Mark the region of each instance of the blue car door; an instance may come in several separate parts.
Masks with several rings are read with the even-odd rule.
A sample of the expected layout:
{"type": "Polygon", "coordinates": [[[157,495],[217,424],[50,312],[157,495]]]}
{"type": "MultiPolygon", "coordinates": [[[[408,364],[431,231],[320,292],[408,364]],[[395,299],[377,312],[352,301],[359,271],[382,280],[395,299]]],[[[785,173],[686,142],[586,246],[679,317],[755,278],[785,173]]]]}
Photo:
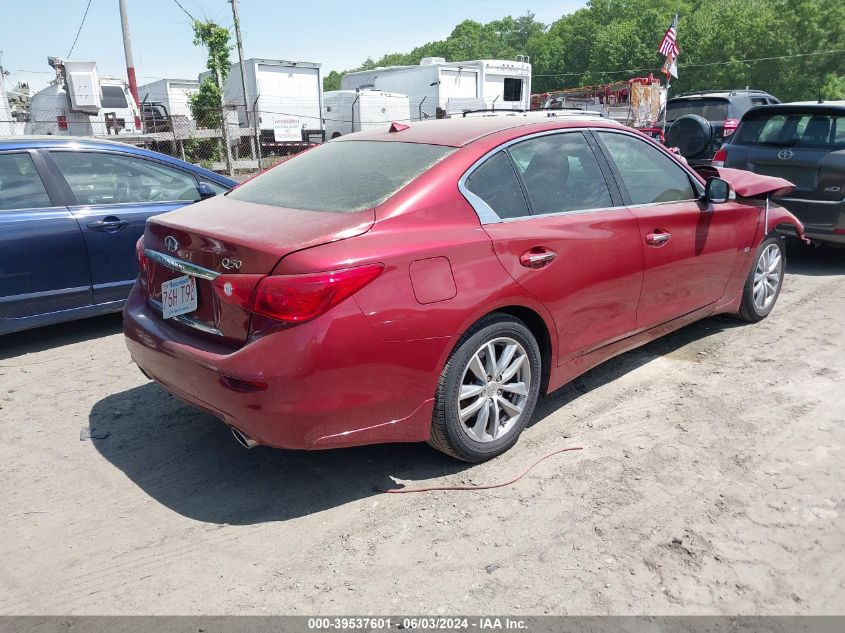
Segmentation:
{"type": "Polygon", "coordinates": [[[0,333],[22,329],[24,321],[31,317],[89,306],[91,302],[91,280],[84,238],[76,220],[68,209],[35,150],[19,150],[0,151],[0,333]]]}
{"type": "Polygon", "coordinates": [[[99,304],[126,299],[138,273],[135,251],[135,244],[144,231],[146,219],[151,216],[177,209],[200,199],[197,181],[193,174],[154,160],[114,151],[94,150],[87,151],[54,149],[49,151],[49,159],[61,176],[73,201],[69,209],[81,227],[87,247],[93,285],[93,303],[99,304]]]}

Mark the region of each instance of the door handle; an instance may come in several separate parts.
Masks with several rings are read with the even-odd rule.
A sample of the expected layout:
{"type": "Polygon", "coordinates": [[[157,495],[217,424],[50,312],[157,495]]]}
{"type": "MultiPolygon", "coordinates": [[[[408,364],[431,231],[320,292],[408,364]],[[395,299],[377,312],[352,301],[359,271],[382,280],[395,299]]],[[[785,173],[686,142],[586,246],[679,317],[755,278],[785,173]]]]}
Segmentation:
{"type": "Polygon", "coordinates": [[[525,267],[535,269],[543,268],[553,261],[558,256],[555,252],[542,247],[535,247],[522,254],[519,259],[520,264],[525,267]]]}
{"type": "Polygon", "coordinates": [[[654,232],[647,234],[645,240],[647,244],[653,247],[660,247],[665,245],[671,238],[671,234],[665,231],[661,230],[656,230],[654,232]]]}
{"type": "Polygon", "coordinates": [[[88,223],[87,226],[90,229],[100,231],[115,231],[120,230],[129,226],[129,221],[119,219],[118,217],[112,216],[108,216],[100,220],[88,223]]]}

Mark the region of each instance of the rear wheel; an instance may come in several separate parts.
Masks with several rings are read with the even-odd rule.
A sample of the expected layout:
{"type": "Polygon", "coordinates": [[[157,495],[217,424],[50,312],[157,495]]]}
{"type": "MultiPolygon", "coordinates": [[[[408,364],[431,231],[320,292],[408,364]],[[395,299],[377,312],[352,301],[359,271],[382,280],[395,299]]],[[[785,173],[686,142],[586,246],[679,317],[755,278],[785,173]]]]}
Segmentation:
{"type": "Polygon", "coordinates": [[[785,251],[783,239],[779,235],[774,234],[767,237],[758,248],[756,255],[755,262],[752,266],[745,284],[739,315],[741,319],[747,322],[758,322],[767,316],[772,310],[777,300],[782,285],[785,268],[785,251]]]}
{"type": "Polygon", "coordinates": [[[514,445],[533,412],[539,394],[541,367],[539,347],[533,335],[523,322],[509,315],[495,313],[480,320],[463,336],[443,370],[438,385],[429,443],[436,449],[464,461],[479,462],[490,459],[504,452],[514,445]]]}

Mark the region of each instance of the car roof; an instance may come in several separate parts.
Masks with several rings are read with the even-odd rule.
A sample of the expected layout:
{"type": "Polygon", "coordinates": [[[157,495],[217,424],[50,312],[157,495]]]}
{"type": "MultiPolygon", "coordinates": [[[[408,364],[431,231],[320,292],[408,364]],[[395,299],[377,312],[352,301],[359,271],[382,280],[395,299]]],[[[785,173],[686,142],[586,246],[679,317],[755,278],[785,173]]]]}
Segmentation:
{"type": "Polygon", "coordinates": [[[391,141],[461,147],[486,136],[509,129],[547,126],[551,123],[557,123],[559,127],[583,127],[587,124],[599,127],[625,127],[613,121],[594,114],[584,113],[551,116],[541,110],[514,115],[465,117],[412,122],[399,124],[400,129],[394,132],[390,131],[394,124],[386,124],[382,127],[343,136],[329,142],[342,142],[368,140],[377,141],[391,141]]]}
{"type": "Polygon", "coordinates": [[[201,167],[164,154],[125,143],[106,139],[95,139],[84,137],[44,135],[0,136],[0,150],[13,150],[47,148],[73,147],[80,149],[104,149],[151,158],[183,168],[228,186],[234,186],[236,181],[201,167]]]}
{"type": "Polygon", "coordinates": [[[803,113],[812,114],[832,114],[842,116],[845,112],[845,102],[815,103],[812,102],[803,104],[799,103],[766,105],[753,108],[744,115],[745,119],[762,113],[773,114],[799,114],[803,113]]]}

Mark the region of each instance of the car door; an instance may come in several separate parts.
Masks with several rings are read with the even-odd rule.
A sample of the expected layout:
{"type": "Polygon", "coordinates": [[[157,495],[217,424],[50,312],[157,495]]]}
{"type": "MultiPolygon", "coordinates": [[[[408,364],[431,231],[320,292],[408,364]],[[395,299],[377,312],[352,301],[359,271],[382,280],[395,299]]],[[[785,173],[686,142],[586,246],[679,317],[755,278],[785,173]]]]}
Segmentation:
{"type": "Polygon", "coordinates": [[[642,253],[636,219],[631,211],[622,205],[615,187],[611,188],[590,140],[580,130],[541,134],[511,143],[488,156],[462,179],[463,190],[477,210],[502,265],[521,286],[548,308],[555,321],[559,343],[559,364],[626,335],[634,329],[642,275],[642,253]]]}
{"type": "Polygon", "coordinates": [[[624,131],[596,130],[594,134],[607,154],[625,201],[636,216],[644,252],[644,276],[637,317],[637,329],[652,327],[717,302],[722,297],[740,252],[750,244],[756,231],[758,217],[743,205],[730,202],[715,207],[701,201],[701,185],[677,162],[652,142],[624,131]]]}
{"type": "Polygon", "coordinates": [[[93,284],[93,302],[97,304],[126,299],[138,272],[135,251],[135,243],[143,233],[147,218],[182,207],[199,199],[196,179],[191,173],[145,158],[116,152],[94,151],[50,150],[49,159],[63,178],[73,202],[68,208],[81,226],[87,247],[93,284]]]}
{"type": "Polygon", "coordinates": [[[35,151],[29,150],[0,151],[0,332],[16,330],[15,319],[88,306],[91,302],[91,281],[85,245],[81,231],[73,215],[69,212],[35,151]]]}

